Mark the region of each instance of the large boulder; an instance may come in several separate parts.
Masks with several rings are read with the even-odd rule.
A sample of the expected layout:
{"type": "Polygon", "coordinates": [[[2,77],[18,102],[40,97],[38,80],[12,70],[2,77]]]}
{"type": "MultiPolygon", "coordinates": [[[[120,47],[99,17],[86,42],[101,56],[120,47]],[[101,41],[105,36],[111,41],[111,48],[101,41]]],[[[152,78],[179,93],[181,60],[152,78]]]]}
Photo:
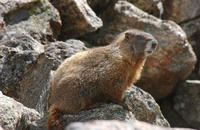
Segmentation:
{"type": "Polygon", "coordinates": [[[26,33],[11,32],[7,32],[1,36],[0,43],[0,57],[1,55],[0,62],[0,74],[1,72],[0,79],[0,91],[1,91],[5,94],[16,99],[20,99],[20,92],[23,88],[21,86],[20,82],[24,80],[26,76],[27,73],[35,71],[33,69],[34,64],[36,64],[40,56],[44,51],[44,49],[43,45],[38,42],[29,35],[26,33]]]}
{"type": "MultiPolygon", "coordinates": [[[[163,116],[160,110],[160,108],[151,95],[145,92],[139,88],[132,86],[131,88],[126,91],[125,96],[123,100],[125,104],[131,108],[131,110],[130,111],[123,107],[117,104],[109,103],[111,104],[105,104],[95,108],[87,110],[82,111],[76,114],[72,115],[67,114],[63,115],[63,120],[61,125],[66,126],[70,123],[75,122],[83,122],[93,120],[115,120],[128,121],[132,121],[136,119],[160,126],[164,126],[168,127],[170,126],[166,119],[163,116]]],[[[34,129],[40,130],[45,129],[46,120],[46,116],[44,118],[38,121],[37,120],[37,125],[34,124],[31,126],[31,130],[36,130],[34,129]]]]}
{"type": "Polygon", "coordinates": [[[50,41],[55,41],[55,40],[58,36],[60,32],[61,26],[61,22],[60,17],[58,11],[47,1],[49,0],[4,0],[0,2],[0,28],[2,28],[6,31],[16,31],[20,32],[24,30],[30,34],[33,37],[44,44],[46,44],[50,41]]]}
{"type": "Polygon", "coordinates": [[[96,33],[94,33],[89,36],[85,37],[85,40],[92,44],[99,45],[104,45],[109,44],[116,38],[118,34],[128,29],[132,28],[136,28],[152,34],[159,42],[159,47],[155,53],[147,59],[147,60],[142,73],[141,78],[137,84],[137,86],[149,92],[156,98],[159,99],[165,97],[171,93],[173,89],[175,84],[181,80],[185,79],[192,71],[196,62],[196,57],[193,51],[191,46],[188,41],[186,35],[182,29],[178,25],[171,21],[164,21],[157,18],[144,12],[133,5],[125,1],[118,1],[115,5],[111,6],[107,11],[105,11],[102,17],[104,21],[105,26],[96,33]]]}
{"type": "Polygon", "coordinates": [[[22,33],[16,32],[8,32],[1,36],[0,43],[0,72],[1,72],[0,79],[0,90],[5,94],[16,99],[18,101],[24,104],[25,106],[36,109],[43,115],[46,110],[46,103],[47,92],[49,85],[49,74],[53,66],[52,62],[54,62],[44,54],[44,46],[30,36],[26,32],[22,33]]]}
{"type": "Polygon", "coordinates": [[[174,21],[178,23],[190,20],[199,16],[200,16],[200,1],[198,0],[165,0],[164,3],[164,9],[163,18],[165,19],[169,19],[174,21]]]}
{"type": "Polygon", "coordinates": [[[6,96],[2,94],[1,90],[0,92],[0,126],[1,124],[0,130],[2,130],[1,127],[2,127],[6,130],[24,130],[29,128],[29,125],[35,121],[40,119],[41,117],[39,113],[36,110],[25,107],[25,106],[9,97],[6,96]]]}
{"type": "Polygon", "coordinates": [[[61,32],[61,38],[64,39],[74,38],[79,37],[85,34],[96,31],[99,28],[103,26],[102,20],[98,17],[96,15],[93,11],[88,5],[86,0],[50,0],[51,3],[59,10],[63,24],[61,32]]]}
{"type": "Polygon", "coordinates": [[[191,130],[193,129],[181,128],[169,128],[161,127],[149,124],[144,122],[136,121],[127,122],[121,121],[112,120],[110,121],[103,120],[100,120],[96,121],[92,121],[83,123],[79,122],[73,123],[66,127],[65,129],[68,130],[111,130],[109,129],[116,130],[191,130]]]}

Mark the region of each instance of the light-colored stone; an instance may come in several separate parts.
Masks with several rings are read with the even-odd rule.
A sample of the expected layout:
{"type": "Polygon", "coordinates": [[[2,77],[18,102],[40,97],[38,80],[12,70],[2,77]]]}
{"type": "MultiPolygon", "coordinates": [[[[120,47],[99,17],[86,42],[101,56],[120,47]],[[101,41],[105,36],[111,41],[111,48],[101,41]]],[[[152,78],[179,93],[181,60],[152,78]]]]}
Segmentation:
{"type": "Polygon", "coordinates": [[[144,121],[155,125],[168,127],[170,126],[167,120],[165,119],[160,110],[160,108],[159,106],[151,95],[148,93],[139,88],[135,87],[137,86],[132,85],[129,89],[127,89],[124,95],[123,101],[131,108],[131,113],[132,111],[134,115],[137,120],[144,121]]]}
{"type": "Polygon", "coordinates": [[[34,121],[39,120],[41,118],[39,113],[33,109],[28,108],[23,105],[20,103],[14,100],[13,99],[2,94],[1,90],[0,92],[0,125],[6,130],[23,130],[27,129],[30,124],[34,121]]]}
{"type": "Polygon", "coordinates": [[[73,123],[69,125],[69,126],[64,129],[67,130],[191,130],[193,129],[181,128],[169,128],[161,127],[149,124],[144,122],[136,121],[128,122],[112,120],[110,121],[102,120],[98,120],[100,121],[92,121],[83,123],[79,122],[73,123]]]}

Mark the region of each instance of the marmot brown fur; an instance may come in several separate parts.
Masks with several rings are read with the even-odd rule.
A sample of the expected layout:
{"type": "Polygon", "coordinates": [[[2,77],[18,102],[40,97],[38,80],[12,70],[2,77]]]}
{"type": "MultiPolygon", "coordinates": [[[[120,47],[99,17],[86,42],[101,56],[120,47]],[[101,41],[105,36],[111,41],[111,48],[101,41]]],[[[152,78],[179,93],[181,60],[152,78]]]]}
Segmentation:
{"type": "Polygon", "coordinates": [[[116,40],[111,44],[107,46],[94,48],[83,52],[78,53],[71,57],[65,60],[58,68],[50,82],[50,88],[48,100],[48,103],[50,107],[49,112],[47,124],[47,130],[58,130],[63,129],[60,124],[62,113],[69,114],[74,114],[84,109],[90,108],[92,106],[99,103],[112,102],[122,102],[123,93],[131,84],[135,82],[139,79],[142,68],[145,62],[147,56],[151,55],[155,50],[158,44],[154,37],[150,34],[138,30],[132,29],[124,32],[120,34],[116,40]]]}

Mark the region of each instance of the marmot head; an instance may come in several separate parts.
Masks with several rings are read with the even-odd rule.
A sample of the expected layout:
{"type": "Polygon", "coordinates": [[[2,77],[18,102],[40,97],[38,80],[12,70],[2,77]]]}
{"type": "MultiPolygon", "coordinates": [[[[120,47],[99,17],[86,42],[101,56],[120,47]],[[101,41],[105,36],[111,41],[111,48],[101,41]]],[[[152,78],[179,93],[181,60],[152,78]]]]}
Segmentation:
{"type": "Polygon", "coordinates": [[[148,56],[153,54],[153,53],[156,49],[158,45],[158,43],[156,39],[150,34],[136,29],[130,29],[125,32],[125,41],[130,44],[131,47],[134,51],[134,55],[148,56]]]}

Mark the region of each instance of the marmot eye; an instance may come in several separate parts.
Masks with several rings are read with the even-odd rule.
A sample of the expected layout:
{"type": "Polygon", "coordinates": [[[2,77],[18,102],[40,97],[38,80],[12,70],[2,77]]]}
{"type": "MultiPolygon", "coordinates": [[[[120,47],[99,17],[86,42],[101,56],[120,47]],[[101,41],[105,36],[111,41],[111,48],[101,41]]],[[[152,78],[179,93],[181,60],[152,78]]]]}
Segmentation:
{"type": "Polygon", "coordinates": [[[136,40],[142,40],[143,39],[142,36],[136,36],[136,40]]]}

